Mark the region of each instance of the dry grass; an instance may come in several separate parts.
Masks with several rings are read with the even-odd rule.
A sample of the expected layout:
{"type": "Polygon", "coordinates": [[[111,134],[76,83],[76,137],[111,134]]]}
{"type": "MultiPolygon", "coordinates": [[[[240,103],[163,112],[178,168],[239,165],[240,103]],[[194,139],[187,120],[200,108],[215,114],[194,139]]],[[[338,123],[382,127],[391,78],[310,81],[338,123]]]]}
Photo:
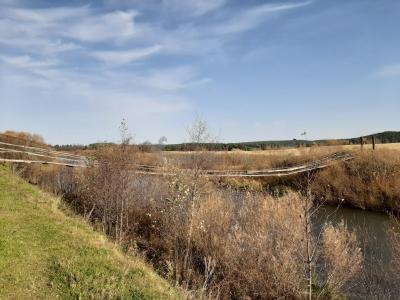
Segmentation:
{"type": "Polygon", "coordinates": [[[375,151],[365,151],[358,156],[353,160],[340,163],[330,168],[323,170],[316,175],[316,179],[313,185],[313,189],[318,199],[334,203],[341,202],[353,206],[365,209],[388,211],[398,213],[400,212],[400,196],[399,192],[400,182],[400,151],[396,150],[379,150],[375,151]]]}
{"type": "Polygon", "coordinates": [[[206,161],[202,168],[213,170],[252,170],[274,168],[289,166],[305,163],[310,161],[328,156],[334,153],[343,151],[342,146],[333,146],[331,147],[317,147],[258,151],[199,151],[187,152],[171,151],[148,153],[141,153],[138,158],[138,163],[149,165],[163,165],[167,164],[186,169],[191,167],[194,156],[201,160],[206,161]]]}
{"type": "MultiPolygon", "coordinates": [[[[378,144],[376,145],[376,149],[381,150],[400,150],[400,143],[387,143],[385,144],[378,144]]],[[[359,151],[361,147],[359,146],[361,145],[344,145],[346,146],[342,146],[344,150],[355,151],[359,151]]],[[[364,145],[364,149],[369,150],[373,149],[371,144],[366,144],[368,145],[364,145]]]]}
{"type": "MultiPolygon", "coordinates": [[[[213,155],[191,153],[185,162],[192,170],[177,172],[176,176],[163,177],[140,176],[131,172],[131,162],[137,160],[140,153],[131,153],[122,146],[114,148],[104,148],[97,154],[100,163],[80,174],[66,173],[56,167],[46,172],[24,170],[23,175],[27,177],[36,176],[35,181],[51,190],[64,194],[66,201],[78,212],[82,214],[96,226],[125,247],[143,253],[165,277],[189,290],[195,298],[248,299],[264,299],[282,297],[293,299],[301,299],[308,293],[309,267],[312,271],[312,293],[318,295],[341,295],[343,291],[326,280],[333,269],[337,273],[352,267],[345,263],[316,268],[316,258],[307,263],[307,242],[311,244],[322,261],[331,246],[327,242],[323,248],[318,237],[311,235],[309,211],[313,209],[303,197],[295,193],[288,193],[279,198],[261,193],[217,189],[212,182],[201,176],[201,169],[213,162],[213,155]]],[[[356,243],[344,241],[341,253],[344,262],[355,262],[350,253],[355,253],[356,243]]],[[[341,228],[342,236],[351,237],[346,228],[341,228]]],[[[343,284],[353,280],[355,272],[343,284]]]]}
{"type": "Polygon", "coordinates": [[[329,224],[325,229],[323,240],[323,245],[326,264],[327,264],[328,274],[326,281],[331,288],[339,290],[343,290],[347,283],[360,273],[363,259],[363,255],[355,234],[348,231],[345,223],[341,222],[336,228],[329,224]],[[347,253],[350,249],[351,253],[347,253]]]}
{"type": "MultiPolygon", "coordinates": [[[[190,168],[194,157],[195,156],[206,162],[202,168],[214,170],[252,170],[274,168],[291,166],[308,162],[328,156],[338,152],[344,152],[359,153],[361,148],[359,145],[334,145],[332,146],[320,146],[293,148],[275,150],[245,151],[193,151],[189,152],[181,151],[166,151],[144,152],[138,153],[134,160],[139,164],[164,166],[162,165],[172,165],[179,168],[190,168]]],[[[377,150],[400,150],[400,143],[395,144],[377,144],[377,150]]],[[[81,155],[96,156],[97,151],[91,150],[80,151],[81,155]]],[[[364,150],[368,152],[373,147],[370,145],[364,145],[364,150]]]]}
{"type": "MultiPolygon", "coordinates": [[[[59,168],[28,167],[19,170],[23,176],[53,192],[62,194],[69,205],[126,248],[138,251],[151,261],[160,273],[171,281],[188,289],[195,298],[253,298],[264,299],[282,297],[301,300],[309,292],[308,285],[314,295],[328,299],[347,294],[350,288],[361,281],[360,277],[362,256],[356,239],[343,223],[335,228],[326,223],[321,236],[310,234],[309,214],[315,207],[304,205],[306,198],[290,191],[289,187],[295,186],[297,179],[289,178],[291,182],[275,181],[274,196],[264,193],[267,182],[259,180],[245,181],[233,179],[221,189],[222,181],[216,185],[200,175],[202,169],[263,168],[289,165],[312,160],[346,149],[336,146],[254,152],[191,152],[143,153],[122,145],[118,147],[104,148],[96,153],[99,163],[81,173],[59,168]],[[132,171],[132,163],[162,164],[172,169],[177,176],[157,177],[135,175],[132,171]],[[315,254],[311,260],[306,241],[315,254]],[[179,168],[187,168],[191,171],[184,171],[179,168]],[[233,185],[242,189],[231,189],[233,185]]],[[[348,204],[364,208],[399,211],[400,203],[398,188],[400,184],[400,151],[380,149],[374,152],[366,150],[361,153],[354,148],[353,152],[360,155],[351,161],[341,163],[314,174],[316,179],[308,185],[317,199],[335,203],[344,201],[348,204]]]]}

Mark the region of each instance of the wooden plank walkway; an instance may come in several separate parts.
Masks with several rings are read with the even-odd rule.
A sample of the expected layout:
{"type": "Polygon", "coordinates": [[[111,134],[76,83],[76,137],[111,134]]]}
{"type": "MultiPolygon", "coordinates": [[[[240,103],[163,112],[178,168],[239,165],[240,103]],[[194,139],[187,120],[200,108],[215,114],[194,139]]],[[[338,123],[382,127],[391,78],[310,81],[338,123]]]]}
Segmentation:
{"type": "Polygon", "coordinates": [[[38,164],[62,165],[69,167],[85,167],[90,163],[87,157],[74,154],[57,151],[50,149],[14,144],[0,141],[0,154],[8,154],[8,156],[4,157],[0,157],[0,162],[38,164]],[[11,158],[10,154],[18,154],[17,158],[11,158]],[[34,157],[38,157],[38,159],[31,159],[32,155],[34,157]]]}
{"type": "MultiPolygon", "coordinates": [[[[339,152],[332,155],[307,163],[290,167],[253,170],[201,170],[201,176],[214,177],[278,177],[294,175],[328,167],[338,161],[346,161],[354,158],[352,154],[343,152],[339,152]]],[[[23,155],[40,157],[44,160],[24,159],[0,158],[0,162],[36,164],[59,165],[63,166],[83,168],[89,166],[89,159],[83,156],[41,148],[18,145],[8,143],[0,142],[3,147],[0,147],[0,153],[17,153],[23,155]]],[[[161,176],[168,176],[177,175],[166,168],[161,166],[147,165],[132,165],[133,172],[137,174],[161,176]]],[[[181,169],[182,172],[190,172],[191,170],[185,169],[181,169]]]]}
{"type": "Polygon", "coordinates": [[[87,167],[86,165],[82,165],[72,164],[57,162],[48,161],[32,160],[13,159],[10,159],[0,158],[0,162],[17,163],[37,164],[52,165],[59,165],[69,167],[87,167]]]}
{"type": "MultiPolygon", "coordinates": [[[[214,177],[278,177],[289,176],[312,171],[326,168],[339,161],[347,161],[353,159],[353,155],[346,153],[336,153],[332,155],[309,163],[308,163],[291,167],[283,168],[275,168],[259,170],[201,170],[201,176],[214,177]]],[[[147,175],[170,176],[176,175],[175,173],[171,172],[164,168],[158,166],[138,165],[135,173],[147,175]]],[[[183,169],[182,172],[191,172],[187,169],[183,169]]]]}

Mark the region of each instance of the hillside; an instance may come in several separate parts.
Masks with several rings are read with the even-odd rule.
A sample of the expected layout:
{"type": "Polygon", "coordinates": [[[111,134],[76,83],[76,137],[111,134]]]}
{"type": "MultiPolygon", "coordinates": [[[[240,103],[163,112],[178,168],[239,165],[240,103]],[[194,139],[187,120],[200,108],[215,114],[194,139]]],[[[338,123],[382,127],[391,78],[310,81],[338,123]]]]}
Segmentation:
{"type": "MultiPolygon", "coordinates": [[[[316,140],[296,140],[264,141],[243,142],[231,143],[211,143],[200,145],[204,148],[211,150],[223,150],[230,151],[234,149],[247,150],[261,150],[266,149],[289,148],[295,148],[301,146],[321,145],[338,144],[348,145],[351,144],[359,144],[360,140],[360,136],[355,138],[350,138],[331,140],[326,139],[316,140]]],[[[366,143],[370,143],[372,139],[372,136],[375,136],[377,143],[400,143],[400,132],[392,131],[383,132],[364,136],[366,143]]],[[[186,151],[198,148],[199,144],[181,143],[183,144],[155,145],[166,151],[186,151]]]]}
{"type": "MultiPolygon", "coordinates": [[[[387,131],[379,133],[378,133],[365,136],[364,138],[368,139],[366,140],[371,140],[374,135],[377,140],[377,142],[382,143],[400,143],[400,132],[394,131],[387,131]]],[[[348,140],[354,143],[359,142],[359,138],[354,138],[356,139],[350,139],[348,140]]]]}
{"type": "Polygon", "coordinates": [[[111,243],[103,235],[93,231],[81,218],[75,216],[66,209],[61,207],[57,199],[42,192],[11,173],[9,169],[0,165],[0,299],[54,299],[58,298],[67,299],[175,299],[179,298],[176,291],[165,281],[155,274],[153,270],[138,258],[125,256],[111,243]]]}
{"type": "MultiPolygon", "coordinates": [[[[360,137],[355,137],[353,138],[348,138],[329,140],[330,139],[310,140],[299,140],[295,139],[289,140],[265,141],[238,142],[228,143],[207,143],[200,145],[201,147],[209,150],[222,151],[230,151],[235,149],[246,150],[261,150],[268,149],[291,148],[295,148],[301,146],[321,145],[340,144],[346,145],[353,144],[359,144],[360,140],[360,137]]],[[[168,151],[188,151],[199,148],[199,144],[183,143],[177,144],[153,145],[145,144],[139,145],[142,150],[146,151],[154,149],[168,151]]],[[[372,139],[372,136],[375,136],[377,143],[400,143],[400,131],[386,131],[380,133],[372,134],[364,136],[366,143],[370,143],[372,139]]],[[[94,143],[87,145],[70,144],[62,145],[55,145],[54,148],[61,151],[92,150],[98,149],[104,146],[111,145],[116,145],[113,143],[101,142],[103,143],[94,143]]]]}

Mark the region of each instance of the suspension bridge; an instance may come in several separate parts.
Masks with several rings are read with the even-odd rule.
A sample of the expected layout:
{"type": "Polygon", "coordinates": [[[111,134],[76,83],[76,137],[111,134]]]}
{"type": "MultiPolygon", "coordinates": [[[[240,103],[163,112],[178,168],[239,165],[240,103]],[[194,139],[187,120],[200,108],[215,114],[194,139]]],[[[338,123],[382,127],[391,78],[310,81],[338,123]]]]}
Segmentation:
{"type": "MultiPolygon", "coordinates": [[[[65,166],[75,168],[86,168],[93,164],[92,160],[85,156],[64,152],[54,150],[50,148],[36,147],[16,144],[4,142],[0,142],[0,162],[9,163],[39,164],[65,166]]],[[[288,167],[250,170],[200,170],[201,176],[214,177],[278,177],[294,175],[326,168],[339,161],[346,161],[354,158],[352,154],[344,152],[340,152],[309,162],[288,167]]],[[[190,169],[181,169],[172,171],[165,167],[161,166],[136,164],[131,167],[135,173],[144,175],[165,176],[169,176],[174,175],[179,172],[190,172],[190,169]]]]}

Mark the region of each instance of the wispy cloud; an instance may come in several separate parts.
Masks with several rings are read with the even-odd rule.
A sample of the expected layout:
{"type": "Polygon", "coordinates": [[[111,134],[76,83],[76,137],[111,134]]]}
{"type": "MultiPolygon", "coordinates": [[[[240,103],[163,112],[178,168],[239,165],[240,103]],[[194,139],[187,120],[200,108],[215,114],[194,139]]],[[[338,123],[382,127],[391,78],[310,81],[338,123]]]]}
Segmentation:
{"type": "Polygon", "coordinates": [[[89,16],[72,25],[67,27],[61,34],[71,38],[79,40],[83,42],[92,42],[117,41],[125,41],[135,36],[136,31],[135,29],[134,18],[139,14],[133,10],[128,11],[116,11],[109,13],[98,15],[89,16]]]}
{"type": "Polygon", "coordinates": [[[393,65],[388,65],[381,68],[375,72],[374,73],[375,76],[380,77],[395,77],[400,76],[400,64],[391,64],[393,65]]]}
{"type": "Polygon", "coordinates": [[[85,108],[86,112],[94,115],[101,120],[118,120],[127,115],[143,120],[152,116],[166,116],[181,113],[191,109],[190,101],[186,97],[171,93],[165,93],[165,90],[173,92],[172,86],[179,86],[183,88],[184,84],[174,70],[164,70],[164,76],[170,80],[168,88],[166,83],[157,86],[156,81],[160,80],[160,75],[155,76],[152,72],[134,75],[127,72],[93,72],[85,70],[72,70],[55,68],[52,62],[40,62],[28,57],[1,57],[0,61],[1,95],[22,95],[26,101],[34,103],[48,102],[55,106],[67,107],[67,112],[72,104],[78,101],[80,106],[85,108]],[[20,72],[20,68],[24,68],[25,72],[20,72]],[[34,90],[34,96],[31,95],[34,90]]]}
{"type": "MultiPolygon", "coordinates": [[[[179,54],[179,53],[201,55],[221,50],[228,36],[252,29],[267,21],[269,17],[282,12],[308,5],[312,2],[308,2],[268,4],[251,7],[247,9],[224,14],[210,23],[194,23],[190,21],[184,21],[170,28],[163,26],[163,22],[158,21],[153,23],[149,20],[138,22],[137,17],[141,14],[134,9],[107,11],[98,10],[88,5],[75,7],[66,7],[35,9],[6,8],[0,12],[0,44],[7,45],[29,53],[37,53],[54,54],[63,52],[80,51],[89,56],[106,62],[110,64],[121,64],[148,58],[160,53],[179,54]]],[[[190,11],[190,15],[198,16],[215,11],[226,5],[227,0],[189,0],[183,3],[177,0],[162,0],[163,6],[169,9],[190,11]]]]}
{"type": "Polygon", "coordinates": [[[34,9],[18,9],[20,8],[5,9],[2,13],[15,20],[26,22],[32,22],[39,25],[50,25],[63,20],[81,17],[88,15],[90,7],[86,5],[87,6],[73,7],[60,7],[56,8],[34,9]]]}
{"type": "Polygon", "coordinates": [[[307,2],[302,2],[281,4],[277,3],[267,4],[260,5],[246,10],[242,12],[237,15],[232,16],[231,18],[215,27],[214,32],[218,34],[227,34],[240,33],[254,28],[258,26],[262,23],[267,21],[269,17],[271,17],[278,13],[285,11],[291,10],[306,6],[312,3],[312,1],[305,1],[307,2]]]}
{"type": "MultiPolygon", "coordinates": [[[[122,42],[131,39],[139,31],[135,29],[134,19],[138,14],[135,10],[117,11],[102,13],[96,13],[96,10],[87,6],[79,7],[66,7],[39,9],[5,9],[0,12],[0,43],[15,45],[22,44],[24,40],[39,40],[43,43],[46,39],[48,44],[55,39],[60,47],[62,40],[68,39],[86,43],[107,42],[122,42]]],[[[62,44],[71,46],[75,44],[70,41],[62,44]]]]}
{"type": "Polygon", "coordinates": [[[209,12],[211,12],[221,8],[229,1],[227,0],[188,0],[184,1],[178,0],[162,0],[164,6],[167,10],[172,11],[178,13],[182,13],[187,16],[201,16],[209,12]]]}
{"type": "Polygon", "coordinates": [[[2,98],[31,99],[33,94],[38,100],[66,106],[71,102],[79,102],[91,113],[101,114],[103,118],[117,118],[123,113],[128,113],[144,119],[153,114],[178,114],[193,109],[194,100],[188,97],[197,86],[211,83],[213,79],[201,72],[198,66],[201,62],[217,56],[224,56],[228,43],[245,31],[261,26],[272,16],[307,5],[312,2],[281,3],[254,6],[250,4],[238,9],[229,7],[229,0],[129,0],[105,0],[106,6],[96,1],[88,5],[54,7],[54,2],[48,1],[48,8],[28,8],[29,1],[0,0],[0,79],[2,98]]]}
{"type": "Polygon", "coordinates": [[[203,84],[210,83],[212,80],[206,77],[198,77],[197,73],[193,67],[183,66],[175,68],[173,68],[152,70],[138,76],[134,77],[132,81],[148,87],[153,89],[157,89],[170,91],[174,91],[192,87],[197,86],[203,84]]]}
{"type": "Polygon", "coordinates": [[[131,50],[121,51],[94,51],[93,56],[103,61],[108,64],[116,64],[118,65],[130,63],[152,56],[161,51],[163,47],[160,45],[149,46],[151,47],[140,48],[136,48],[131,50]]]}
{"type": "Polygon", "coordinates": [[[58,52],[63,52],[83,49],[83,46],[65,38],[61,35],[69,25],[68,24],[88,15],[90,10],[88,6],[72,8],[68,7],[30,10],[31,9],[19,9],[0,8],[0,45],[11,47],[18,50],[18,52],[31,53],[54,54],[58,52]]]}
{"type": "Polygon", "coordinates": [[[59,62],[55,60],[41,60],[43,61],[33,59],[28,55],[24,55],[22,56],[0,56],[0,60],[6,63],[15,67],[34,70],[40,68],[45,68],[59,64],[59,62]]]}

